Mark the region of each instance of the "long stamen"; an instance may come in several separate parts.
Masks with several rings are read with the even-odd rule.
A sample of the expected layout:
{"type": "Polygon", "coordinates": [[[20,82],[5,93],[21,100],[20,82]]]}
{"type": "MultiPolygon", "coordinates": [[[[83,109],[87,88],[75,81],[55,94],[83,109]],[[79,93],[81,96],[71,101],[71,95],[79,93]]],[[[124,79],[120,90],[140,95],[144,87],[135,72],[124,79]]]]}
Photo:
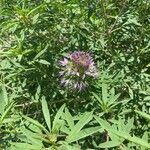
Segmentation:
{"type": "Polygon", "coordinates": [[[98,73],[94,63],[93,59],[89,53],[87,52],[80,51],[76,51],[72,53],[67,57],[63,59],[65,60],[60,61],[60,67],[61,71],[58,73],[62,75],[60,76],[61,84],[65,86],[66,87],[73,89],[77,89],[79,91],[85,90],[88,86],[89,85],[87,81],[85,80],[89,77],[93,77],[94,78],[98,77],[98,73]]]}

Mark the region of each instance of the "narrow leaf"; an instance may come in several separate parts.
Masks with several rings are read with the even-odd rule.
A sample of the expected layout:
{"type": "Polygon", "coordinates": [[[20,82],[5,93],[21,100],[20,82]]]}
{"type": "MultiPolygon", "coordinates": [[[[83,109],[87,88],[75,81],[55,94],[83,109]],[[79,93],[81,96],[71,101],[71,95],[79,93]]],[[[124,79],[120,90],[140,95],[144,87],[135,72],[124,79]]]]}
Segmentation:
{"type": "Polygon", "coordinates": [[[42,106],[42,110],[45,120],[50,132],[51,132],[51,126],[50,115],[47,102],[45,98],[46,97],[42,97],[42,102],[41,100],[42,106]]]}
{"type": "Polygon", "coordinates": [[[64,103],[58,111],[54,119],[53,124],[52,130],[54,131],[57,127],[57,125],[60,121],[59,120],[63,113],[64,107],[65,109],[65,105],[64,103]]]}
{"type": "Polygon", "coordinates": [[[0,124],[1,126],[1,122],[2,124],[4,120],[7,115],[11,109],[14,104],[15,103],[11,103],[7,109],[5,110],[0,119],[0,124]]]}
{"type": "Polygon", "coordinates": [[[43,148],[41,146],[28,144],[29,143],[23,143],[15,142],[17,143],[13,142],[10,144],[12,145],[16,148],[18,149],[27,150],[27,149],[30,150],[37,150],[43,148]]]}
{"type": "Polygon", "coordinates": [[[99,148],[110,148],[118,146],[123,142],[113,141],[107,141],[109,142],[105,142],[98,145],[99,148]]]}
{"type": "Polygon", "coordinates": [[[8,101],[7,92],[4,84],[2,84],[0,88],[0,103],[1,105],[0,110],[0,114],[3,114],[4,112],[5,107],[8,103],[8,101]]]}
{"type": "Polygon", "coordinates": [[[71,130],[72,127],[73,129],[74,123],[74,122],[73,118],[70,113],[68,109],[66,107],[64,115],[65,119],[67,122],[71,130]]]}
{"type": "Polygon", "coordinates": [[[108,101],[108,97],[107,84],[102,84],[102,100],[106,102],[108,101]]]}
{"type": "Polygon", "coordinates": [[[48,61],[41,59],[40,60],[36,62],[46,65],[50,65],[50,63],[48,61]]]}
{"type": "Polygon", "coordinates": [[[101,127],[100,129],[99,125],[98,127],[92,127],[84,129],[80,131],[75,134],[70,138],[68,140],[69,143],[77,141],[91,135],[98,132],[102,132],[103,131],[101,127]]]}
{"type": "Polygon", "coordinates": [[[93,117],[91,112],[86,112],[88,113],[84,113],[81,117],[77,124],[73,127],[69,135],[68,134],[67,140],[69,140],[71,138],[83,128],[92,118],[93,117]]]}
{"type": "Polygon", "coordinates": [[[37,121],[31,118],[24,115],[22,115],[22,117],[30,122],[41,129],[41,130],[45,131],[45,134],[46,132],[49,136],[49,133],[45,127],[37,121]]]}
{"type": "Polygon", "coordinates": [[[118,94],[116,95],[110,96],[109,101],[109,105],[115,104],[113,103],[119,98],[120,94],[118,94]]]}
{"type": "Polygon", "coordinates": [[[140,111],[136,110],[134,111],[142,117],[148,120],[149,122],[150,120],[150,115],[145,113],[145,112],[140,111]]]}
{"type": "Polygon", "coordinates": [[[135,143],[144,147],[150,148],[150,144],[139,138],[135,136],[133,136],[133,137],[128,134],[128,133],[112,129],[112,128],[108,122],[102,119],[97,117],[96,115],[95,118],[98,122],[99,122],[101,126],[109,132],[111,132],[122,138],[123,138],[131,142],[135,143]]]}

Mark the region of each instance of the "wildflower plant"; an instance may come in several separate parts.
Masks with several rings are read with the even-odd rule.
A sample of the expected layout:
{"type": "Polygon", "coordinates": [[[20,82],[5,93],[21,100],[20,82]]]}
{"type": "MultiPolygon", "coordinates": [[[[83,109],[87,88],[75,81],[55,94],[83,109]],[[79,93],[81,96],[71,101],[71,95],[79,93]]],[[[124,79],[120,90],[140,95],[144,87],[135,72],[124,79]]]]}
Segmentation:
{"type": "Polygon", "coordinates": [[[118,150],[122,149],[135,150],[150,150],[150,106],[150,32],[149,28],[150,20],[150,1],[146,0],[94,0],[90,1],[86,0],[15,0],[1,0],[0,3],[1,14],[0,19],[0,150],[22,150],[61,149],[65,150],[99,149],[118,150]],[[77,47],[81,50],[71,51],[77,47]],[[91,52],[82,50],[89,48],[91,52]],[[62,55],[67,49],[67,55],[62,55]]]}
{"type": "Polygon", "coordinates": [[[59,73],[61,86],[62,85],[65,87],[69,87],[67,88],[79,91],[83,91],[86,90],[89,86],[89,80],[93,79],[93,80],[97,78],[98,76],[98,72],[96,66],[92,57],[88,52],[80,51],[76,51],[63,58],[64,59],[60,61],[60,71],[59,73]]]}

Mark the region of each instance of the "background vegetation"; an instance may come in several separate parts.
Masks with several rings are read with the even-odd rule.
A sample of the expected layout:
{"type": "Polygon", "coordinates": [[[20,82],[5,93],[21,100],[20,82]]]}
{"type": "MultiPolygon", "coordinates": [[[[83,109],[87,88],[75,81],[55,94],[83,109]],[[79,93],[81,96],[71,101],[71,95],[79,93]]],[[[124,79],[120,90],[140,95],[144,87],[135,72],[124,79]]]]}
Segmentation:
{"type": "Polygon", "coordinates": [[[95,149],[126,150],[145,150],[150,149],[149,139],[150,115],[150,51],[150,2],[147,0],[52,0],[1,0],[0,15],[0,118],[0,149],[5,150],[65,150],[95,149]],[[77,50],[87,51],[92,54],[100,74],[99,79],[91,81],[91,87],[88,91],[81,93],[70,92],[66,90],[59,85],[58,72],[59,70],[58,61],[66,54],[77,50]]]}

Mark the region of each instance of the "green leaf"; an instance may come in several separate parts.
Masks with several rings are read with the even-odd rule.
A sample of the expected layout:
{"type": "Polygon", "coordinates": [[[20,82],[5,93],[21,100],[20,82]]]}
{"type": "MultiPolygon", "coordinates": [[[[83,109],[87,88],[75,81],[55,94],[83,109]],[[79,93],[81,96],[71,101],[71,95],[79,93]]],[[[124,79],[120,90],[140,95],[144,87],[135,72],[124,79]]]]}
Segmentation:
{"type": "Polygon", "coordinates": [[[4,112],[4,110],[6,106],[8,103],[8,101],[7,92],[4,84],[2,84],[0,88],[0,102],[1,106],[0,109],[0,114],[3,114],[4,112]]]}
{"type": "Polygon", "coordinates": [[[64,133],[69,134],[70,133],[70,129],[68,127],[64,126],[62,126],[60,130],[64,133]]]}
{"type": "Polygon", "coordinates": [[[48,135],[49,135],[49,133],[45,127],[37,121],[31,118],[24,115],[22,115],[22,117],[30,122],[41,129],[42,130],[48,135]]]}
{"type": "Polygon", "coordinates": [[[105,121],[97,116],[94,116],[94,117],[97,121],[102,127],[103,129],[107,128],[111,128],[110,124],[106,121],[105,121]]]}
{"type": "Polygon", "coordinates": [[[6,110],[5,110],[0,119],[0,126],[2,124],[5,118],[11,109],[13,107],[14,103],[11,103],[6,110]]]}
{"type": "Polygon", "coordinates": [[[46,97],[42,97],[41,104],[42,102],[42,110],[45,120],[50,132],[51,132],[51,124],[50,115],[47,102],[45,98],[46,97]]]}
{"type": "Polygon", "coordinates": [[[59,147],[59,150],[81,150],[81,147],[78,145],[76,145],[72,146],[65,142],[61,142],[60,144],[62,145],[59,147]]]}
{"type": "Polygon", "coordinates": [[[19,150],[19,149],[24,150],[39,150],[43,147],[36,145],[32,145],[27,143],[23,143],[15,142],[17,143],[13,142],[10,144],[13,146],[12,149],[13,147],[18,149],[19,150]]]}
{"type": "Polygon", "coordinates": [[[109,142],[105,142],[98,145],[97,147],[102,148],[110,148],[118,146],[123,142],[113,141],[107,141],[109,142]]]}
{"type": "Polygon", "coordinates": [[[48,61],[40,59],[40,60],[36,62],[46,65],[50,65],[50,63],[48,61]]]}
{"type": "Polygon", "coordinates": [[[40,10],[46,6],[44,3],[40,5],[31,10],[27,15],[27,16],[35,14],[35,13],[40,11],[40,10]]]}
{"type": "Polygon", "coordinates": [[[113,133],[120,137],[121,138],[123,138],[131,142],[135,143],[144,147],[150,148],[150,144],[139,138],[135,136],[133,136],[133,137],[128,134],[128,133],[116,130],[113,129],[108,122],[102,119],[97,117],[96,115],[95,118],[102,127],[109,132],[113,133]]]}
{"type": "Polygon", "coordinates": [[[35,95],[35,102],[39,102],[41,91],[41,87],[40,84],[37,88],[35,95]]]}
{"type": "Polygon", "coordinates": [[[145,113],[145,112],[140,111],[136,110],[134,111],[142,117],[148,120],[149,122],[150,120],[150,115],[145,113]]]}
{"type": "Polygon", "coordinates": [[[118,95],[114,95],[110,96],[108,104],[110,105],[108,106],[115,104],[115,101],[119,98],[120,94],[116,94],[118,95]]]}
{"type": "Polygon", "coordinates": [[[34,58],[33,60],[35,60],[41,57],[46,51],[49,45],[47,44],[44,49],[39,52],[34,58]]]}
{"type": "Polygon", "coordinates": [[[100,97],[95,93],[92,93],[95,98],[101,103],[102,101],[100,97]]]}
{"type": "Polygon", "coordinates": [[[64,116],[64,118],[67,122],[71,130],[72,127],[73,129],[74,123],[74,122],[73,118],[70,113],[68,109],[66,108],[65,107],[65,112],[63,116],[64,116]]]}
{"type": "Polygon", "coordinates": [[[148,132],[144,132],[144,135],[143,133],[142,139],[148,142],[148,138],[149,140],[148,136],[148,132]]]}
{"type": "Polygon", "coordinates": [[[57,113],[54,119],[53,124],[52,131],[55,132],[60,124],[60,117],[62,116],[63,112],[64,109],[66,105],[64,103],[57,112],[57,113]]]}
{"type": "Polygon", "coordinates": [[[35,15],[32,19],[32,23],[35,24],[37,22],[39,15],[39,13],[35,15]]]}
{"type": "Polygon", "coordinates": [[[99,127],[92,127],[84,129],[76,133],[70,138],[67,140],[69,144],[70,143],[71,143],[79,140],[91,135],[98,132],[102,132],[104,130],[98,126],[99,127]]]}
{"type": "Polygon", "coordinates": [[[125,128],[124,132],[125,131],[129,133],[134,126],[134,118],[128,118],[128,121],[124,128],[125,128]]]}
{"type": "Polygon", "coordinates": [[[68,141],[73,138],[73,137],[77,132],[78,134],[80,130],[93,118],[92,113],[93,112],[86,112],[88,113],[84,113],[81,117],[80,119],[76,124],[71,130],[71,131],[68,136],[67,138],[67,142],[68,141]]]}
{"type": "MultiPolygon", "coordinates": [[[[37,145],[42,147],[43,143],[42,145],[42,140],[38,139],[37,136],[38,138],[40,134],[38,133],[39,134],[32,132],[31,128],[29,129],[28,129],[23,126],[21,129],[21,131],[23,134],[24,136],[25,134],[28,140],[29,141],[33,144],[37,145]]],[[[42,136],[42,133],[41,134],[42,136]]]]}
{"type": "Polygon", "coordinates": [[[108,93],[107,89],[108,87],[106,86],[108,85],[103,83],[102,86],[102,100],[106,102],[108,101],[108,93]]]}

